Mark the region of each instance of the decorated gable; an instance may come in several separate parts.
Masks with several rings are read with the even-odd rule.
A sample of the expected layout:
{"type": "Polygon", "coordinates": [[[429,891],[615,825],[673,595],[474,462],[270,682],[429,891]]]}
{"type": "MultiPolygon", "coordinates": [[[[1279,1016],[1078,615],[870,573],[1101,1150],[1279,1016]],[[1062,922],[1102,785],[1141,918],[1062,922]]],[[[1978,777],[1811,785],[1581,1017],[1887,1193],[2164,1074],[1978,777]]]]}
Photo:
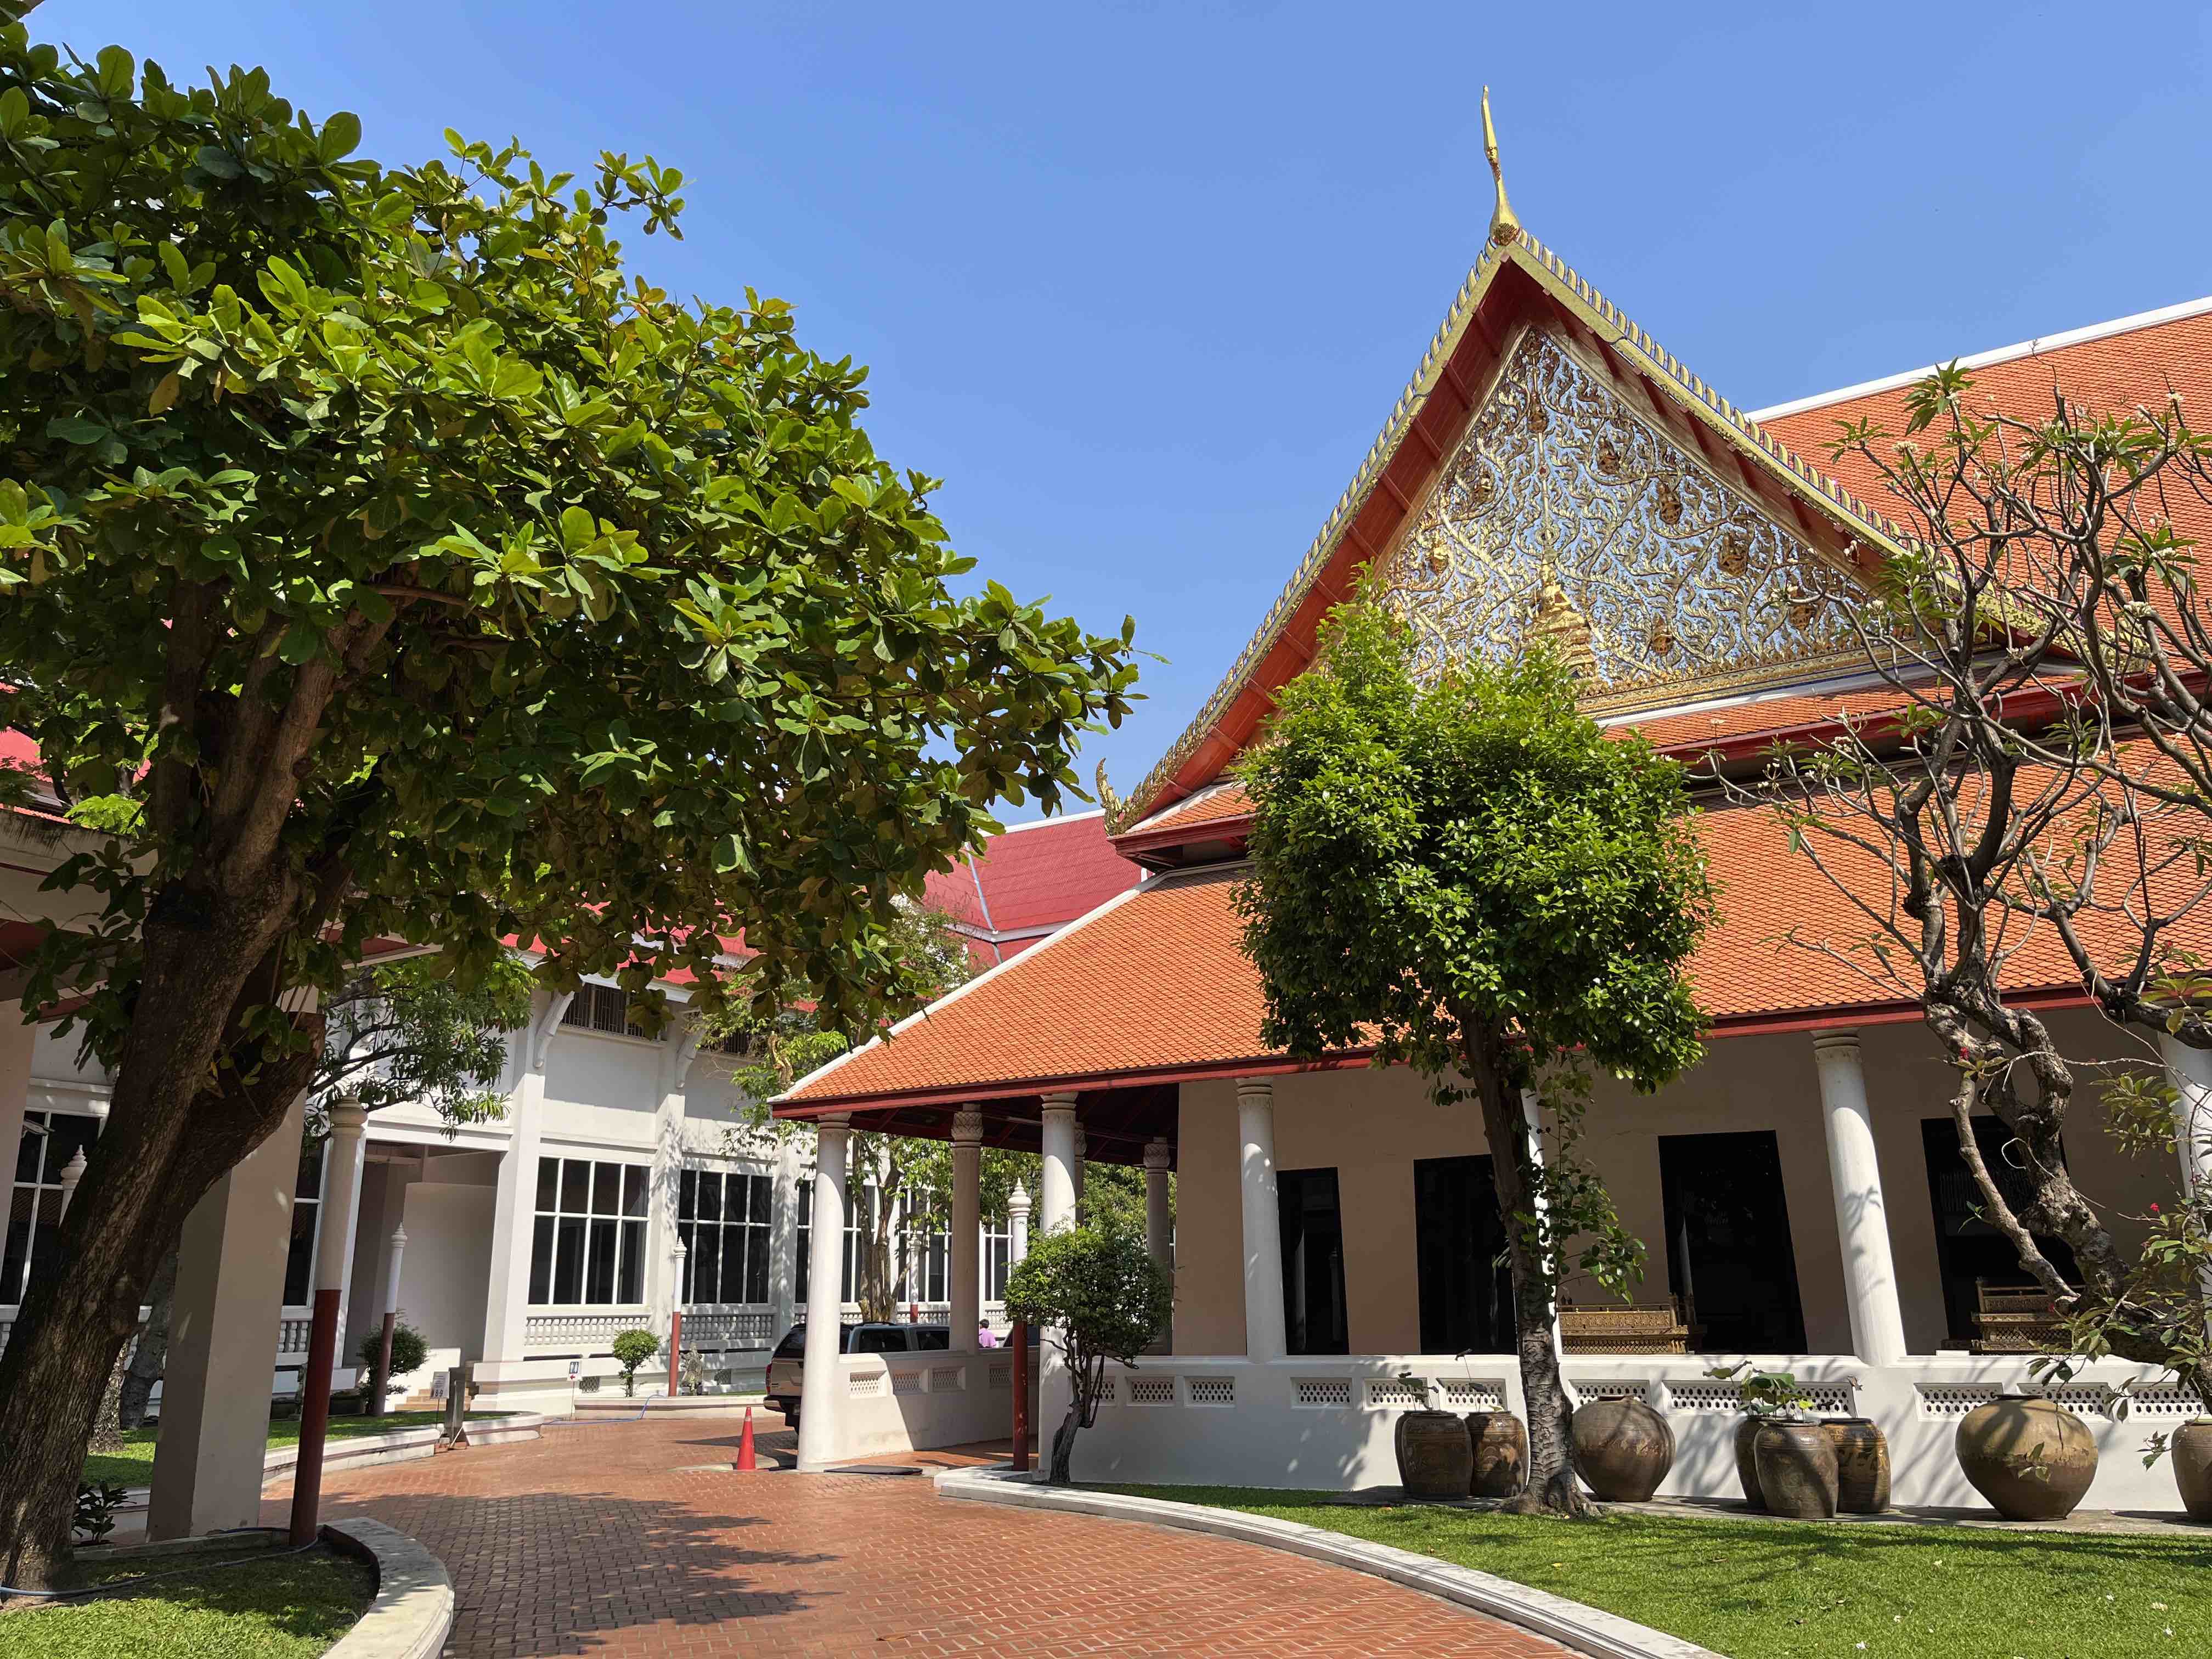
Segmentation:
{"type": "Polygon", "coordinates": [[[1822,601],[1838,577],[1797,537],[1633,407],[1609,377],[1547,328],[1531,325],[1521,335],[1425,501],[1370,577],[1370,588],[1413,623],[1425,669],[1468,655],[1508,658],[1539,638],[1552,641],[1588,678],[1592,702],[1607,708],[1649,706],[1764,679],[1796,666],[1815,672],[1850,649],[1850,627],[1838,605],[1822,601]]]}

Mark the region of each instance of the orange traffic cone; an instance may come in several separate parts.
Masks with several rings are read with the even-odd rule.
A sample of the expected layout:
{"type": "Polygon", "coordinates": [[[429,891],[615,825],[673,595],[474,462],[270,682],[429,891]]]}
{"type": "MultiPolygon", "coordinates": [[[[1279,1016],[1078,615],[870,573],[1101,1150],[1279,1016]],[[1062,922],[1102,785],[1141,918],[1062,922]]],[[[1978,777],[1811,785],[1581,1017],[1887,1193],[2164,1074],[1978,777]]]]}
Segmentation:
{"type": "Polygon", "coordinates": [[[734,1468],[738,1472],[756,1471],[757,1467],[751,1407],[748,1405],[743,1427],[739,1449],[734,1468]]]}

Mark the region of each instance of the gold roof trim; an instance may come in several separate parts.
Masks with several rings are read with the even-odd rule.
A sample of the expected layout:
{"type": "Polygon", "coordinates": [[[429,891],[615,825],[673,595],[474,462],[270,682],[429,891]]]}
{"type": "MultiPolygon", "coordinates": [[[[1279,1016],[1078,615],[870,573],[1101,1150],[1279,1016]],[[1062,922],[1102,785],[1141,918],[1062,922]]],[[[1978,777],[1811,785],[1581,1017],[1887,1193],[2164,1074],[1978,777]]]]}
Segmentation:
{"type": "MultiPolygon", "coordinates": [[[[1507,261],[1514,262],[1606,343],[1632,357],[1664,393],[1833,520],[1848,536],[1893,554],[1910,538],[1898,526],[1784,446],[1686,368],[1524,228],[1516,227],[1510,242],[1486,242],[1376,438],[1286,585],[1198,714],[1108,821],[1109,833],[1123,833],[1133,822],[1163,809],[1158,794],[1223,717],[1250,675],[1273,649],[1395,454],[1452,356],[1497,273],[1507,261]]],[[[1777,665],[1745,676],[1747,684],[1778,678],[1777,665]]],[[[1825,661],[1801,665],[1805,671],[1829,667],[1825,661]]],[[[1594,698],[1593,712],[1614,699],[1594,698]]]]}

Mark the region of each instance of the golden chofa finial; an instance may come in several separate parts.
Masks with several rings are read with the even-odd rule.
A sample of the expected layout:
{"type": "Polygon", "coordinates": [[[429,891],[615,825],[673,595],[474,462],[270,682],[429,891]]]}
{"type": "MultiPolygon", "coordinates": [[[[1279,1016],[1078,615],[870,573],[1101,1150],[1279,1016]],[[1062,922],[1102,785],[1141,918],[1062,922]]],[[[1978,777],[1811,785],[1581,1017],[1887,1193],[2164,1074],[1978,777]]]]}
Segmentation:
{"type": "Polygon", "coordinates": [[[1485,151],[1495,183],[1495,204],[1489,230],[1490,241],[1503,247],[1516,241],[1522,228],[1510,205],[1503,179],[1499,151],[1490,107],[1489,89],[1486,85],[1482,96],[1482,113],[1485,151]]]}

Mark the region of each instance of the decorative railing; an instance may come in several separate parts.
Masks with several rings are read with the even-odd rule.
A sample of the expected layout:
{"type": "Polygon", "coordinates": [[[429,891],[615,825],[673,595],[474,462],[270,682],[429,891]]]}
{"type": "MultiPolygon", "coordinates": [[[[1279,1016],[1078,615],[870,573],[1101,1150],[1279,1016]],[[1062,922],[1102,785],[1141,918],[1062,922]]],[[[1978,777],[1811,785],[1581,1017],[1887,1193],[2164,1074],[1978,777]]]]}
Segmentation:
{"type": "Polygon", "coordinates": [[[713,1348],[739,1349],[765,1349],[781,1334],[774,1328],[775,1316],[773,1310],[762,1310],[685,1311],[683,1328],[684,1346],[696,1352],[713,1348]]]}
{"type": "Polygon", "coordinates": [[[304,1358],[310,1350],[313,1324],[312,1319],[287,1318],[280,1320],[276,1352],[280,1361],[295,1357],[304,1358]]]}
{"type": "Polygon", "coordinates": [[[605,1352],[615,1335],[623,1330],[644,1328],[650,1322],[648,1312],[641,1307],[618,1312],[530,1315],[526,1324],[526,1350],[543,1350],[574,1353],[605,1352]]]}

